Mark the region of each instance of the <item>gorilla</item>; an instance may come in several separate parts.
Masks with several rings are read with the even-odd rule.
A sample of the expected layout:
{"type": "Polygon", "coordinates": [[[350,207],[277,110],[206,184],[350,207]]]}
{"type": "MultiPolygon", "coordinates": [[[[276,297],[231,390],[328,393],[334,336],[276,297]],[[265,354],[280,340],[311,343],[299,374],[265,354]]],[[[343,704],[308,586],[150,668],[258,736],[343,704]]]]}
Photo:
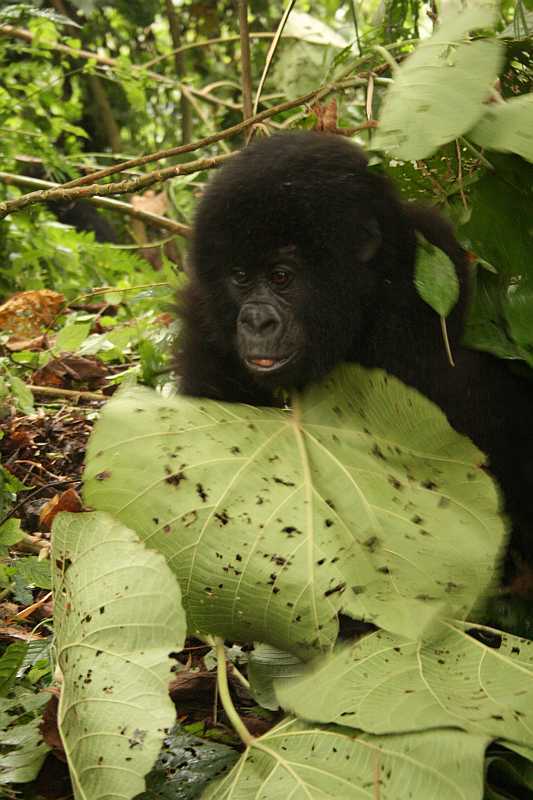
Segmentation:
{"type": "Polygon", "coordinates": [[[313,132],[277,134],[251,144],[224,165],[210,182],[197,208],[190,259],[191,281],[179,300],[182,325],[177,367],[183,394],[260,405],[279,405],[281,389],[301,387],[324,376],[340,361],[356,362],[364,366],[382,368],[434,401],[446,414],[453,428],[470,437],[489,457],[490,469],[502,486],[515,531],[518,553],[532,555],[533,539],[527,530],[533,519],[533,425],[531,421],[533,394],[528,381],[513,374],[505,363],[492,356],[460,345],[470,282],[468,259],[448,223],[436,211],[401,201],[388,178],[370,171],[363,150],[338,135],[313,132]],[[418,233],[447,254],[455,266],[460,288],[460,299],[446,321],[455,365],[451,365],[444,346],[439,317],[420,297],[413,282],[418,233]]]}

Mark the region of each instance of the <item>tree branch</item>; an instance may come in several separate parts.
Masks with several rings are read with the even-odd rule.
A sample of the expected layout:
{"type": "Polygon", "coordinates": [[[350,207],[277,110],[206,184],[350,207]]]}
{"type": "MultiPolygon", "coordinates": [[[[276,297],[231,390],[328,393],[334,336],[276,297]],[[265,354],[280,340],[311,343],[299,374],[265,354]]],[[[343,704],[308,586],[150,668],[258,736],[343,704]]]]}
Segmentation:
{"type": "MultiPolygon", "coordinates": [[[[177,222],[168,218],[138,209],[131,204],[103,197],[94,196],[86,199],[88,202],[95,206],[109,209],[141,220],[155,227],[162,228],[168,231],[187,238],[192,234],[189,226],[177,222]]],[[[48,181],[10,173],[0,172],[0,181],[7,185],[17,185],[37,189],[48,189],[61,188],[60,184],[48,181]]]]}
{"type": "Polygon", "coordinates": [[[85,185],[125,170],[156,161],[194,151],[238,134],[247,128],[285,111],[312,101],[317,101],[342,87],[340,83],[331,83],[303,95],[295,99],[277,105],[263,111],[246,120],[216,133],[191,143],[163,150],[116,164],[63,184],[64,188],[72,188],[85,185]]]}
{"type": "MultiPolygon", "coordinates": [[[[154,184],[176,177],[218,167],[221,163],[235,154],[231,153],[203,159],[154,171],[140,177],[104,185],[96,184],[81,187],[67,188],[63,185],[53,188],[31,192],[13,200],[0,203],[0,220],[12,212],[26,207],[33,204],[45,202],[58,202],[98,197],[99,201],[108,195],[129,193],[143,189],[154,184]]],[[[180,226],[179,234],[186,235],[187,226],[180,226]]],[[[172,225],[178,226],[179,222],[172,225]]],[[[169,221],[171,227],[173,222],[169,221]]]]}
{"type": "MultiPolygon", "coordinates": [[[[72,48],[60,43],[46,43],[47,48],[64,54],[72,58],[95,61],[96,63],[116,69],[124,69],[115,59],[94,52],[81,49],[72,48]]],[[[0,28],[0,35],[13,38],[17,38],[30,44],[34,41],[34,35],[31,31],[9,25],[2,25],[0,28]]],[[[160,82],[170,83],[175,84],[175,82],[160,74],[145,69],[143,65],[131,64],[131,69],[137,72],[142,72],[153,80],[160,82]]]]}

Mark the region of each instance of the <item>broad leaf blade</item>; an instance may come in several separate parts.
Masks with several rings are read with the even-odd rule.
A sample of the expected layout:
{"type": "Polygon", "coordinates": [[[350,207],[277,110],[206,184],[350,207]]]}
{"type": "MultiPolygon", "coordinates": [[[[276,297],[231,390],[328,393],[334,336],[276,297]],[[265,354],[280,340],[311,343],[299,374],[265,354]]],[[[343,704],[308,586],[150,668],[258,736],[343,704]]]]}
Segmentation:
{"type": "Polygon", "coordinates": [[[85,492],[89,505],[111,512],[164,555],[181,583],[190,629],[244,641],[262,641],[300,655],[331,646],[336,637],[338,610],[402,634],[416,636],[445,608],[462,617],[491,579],[504,534],[495,487],[482,468],[483,456],[468,440],[451,430],[443,414],[429,401],[383,373],[351,366],[338,368],[328,379],[296,400],[292,411],[264,409],[183,398],[164,399],[152,392],[138,388],[120,392],[105,408],[89,445],[85,492]]]}
{"type": "Polygon", "coordinates": [[[501,62],[502,45],[496,40],[465,41],[470,30],[491,25],[494,19],[494,5],[476,4],[461,13],[446,19],[433,36],[418,47],[399,69],[393,84],[386,95],[374,144],[374,148],[386,150],[396,157],[408,160],[425,158],[431,155],[437,148],[469,130],[484,113],[486,100],[491,84],[497,76],[501,62]]]}
{"type": "Polygon", "coordinates": [[[185,629],[177,584],[160,555],[145,549],[134,533],[105,514],[63,514],[57,516],[54,526],[53,549],[57,663],[64,677],[58,716],[58,723],[73,782],[75,797],[97,800],[114,797],[131,798],[144,789],[144,776],[156,759],[166,731],[175,722],[175,709],[168,695],[168,683],[171,677],[169,653],[182,647],[185,629]]]}

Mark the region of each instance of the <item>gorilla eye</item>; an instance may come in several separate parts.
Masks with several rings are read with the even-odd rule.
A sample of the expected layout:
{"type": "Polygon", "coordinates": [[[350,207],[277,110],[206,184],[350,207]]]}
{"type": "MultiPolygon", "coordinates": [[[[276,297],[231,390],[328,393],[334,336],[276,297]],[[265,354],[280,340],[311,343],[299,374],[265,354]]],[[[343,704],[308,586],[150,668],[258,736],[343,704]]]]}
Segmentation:
{"type": "Polygon", "coordinates": [[[248,282],[248,278],[247,273],[243,270],[233,270],[231,275],[232,281],[236,284],[240,286],[244,286],[248,282]]]}
{"type": "Polygon", "coordinates": [[[283,287],[287,286],[292,278],[292,274],[288,271],[283,269],[273,269],[270,275],[270,280],[272,284],[279,287],[283,287]]]}

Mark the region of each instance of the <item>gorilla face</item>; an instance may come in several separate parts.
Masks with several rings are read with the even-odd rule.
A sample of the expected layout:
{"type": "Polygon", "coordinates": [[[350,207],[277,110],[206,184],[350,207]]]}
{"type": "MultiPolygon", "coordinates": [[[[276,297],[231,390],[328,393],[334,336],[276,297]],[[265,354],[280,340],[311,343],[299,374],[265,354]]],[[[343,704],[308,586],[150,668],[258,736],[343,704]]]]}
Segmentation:
{"type": "MultiPolygon", "coordinates": [[[[254,268],[233,268],[228,275],[225,290],[236,309],[235,345],[241,364],[257,383],[270,387],[284,387],[299,386],[311,379],[319,378],[344,358],[357,329],[361,314],[357,314],[358,298],[351,289],[352,280],[323,286],[312,267],[295,244],[280,248],[265,258],[264,262],[254,268]],[[346,315],[341,312],[344,307],[348,307],[346,315]]],[[[355,270],[357,261],[364,263],[372,249],[368,241],[366,251],[353,261],[355,270]]]]}
{"type": "Polygon", "coordinates": [[[233,269],[230,274],[228,292],[234,299],[238,307],[236,326],[236,346],[239,357],[244,367],[257,381],[279,385],[288,385],[298,381],[299,374],[305,361],[306,345],[305,326],[301,315],[305,293],[302,266],[294,248],[284,248],[273,254],[263,269],[255,270],[233,269]]]}

